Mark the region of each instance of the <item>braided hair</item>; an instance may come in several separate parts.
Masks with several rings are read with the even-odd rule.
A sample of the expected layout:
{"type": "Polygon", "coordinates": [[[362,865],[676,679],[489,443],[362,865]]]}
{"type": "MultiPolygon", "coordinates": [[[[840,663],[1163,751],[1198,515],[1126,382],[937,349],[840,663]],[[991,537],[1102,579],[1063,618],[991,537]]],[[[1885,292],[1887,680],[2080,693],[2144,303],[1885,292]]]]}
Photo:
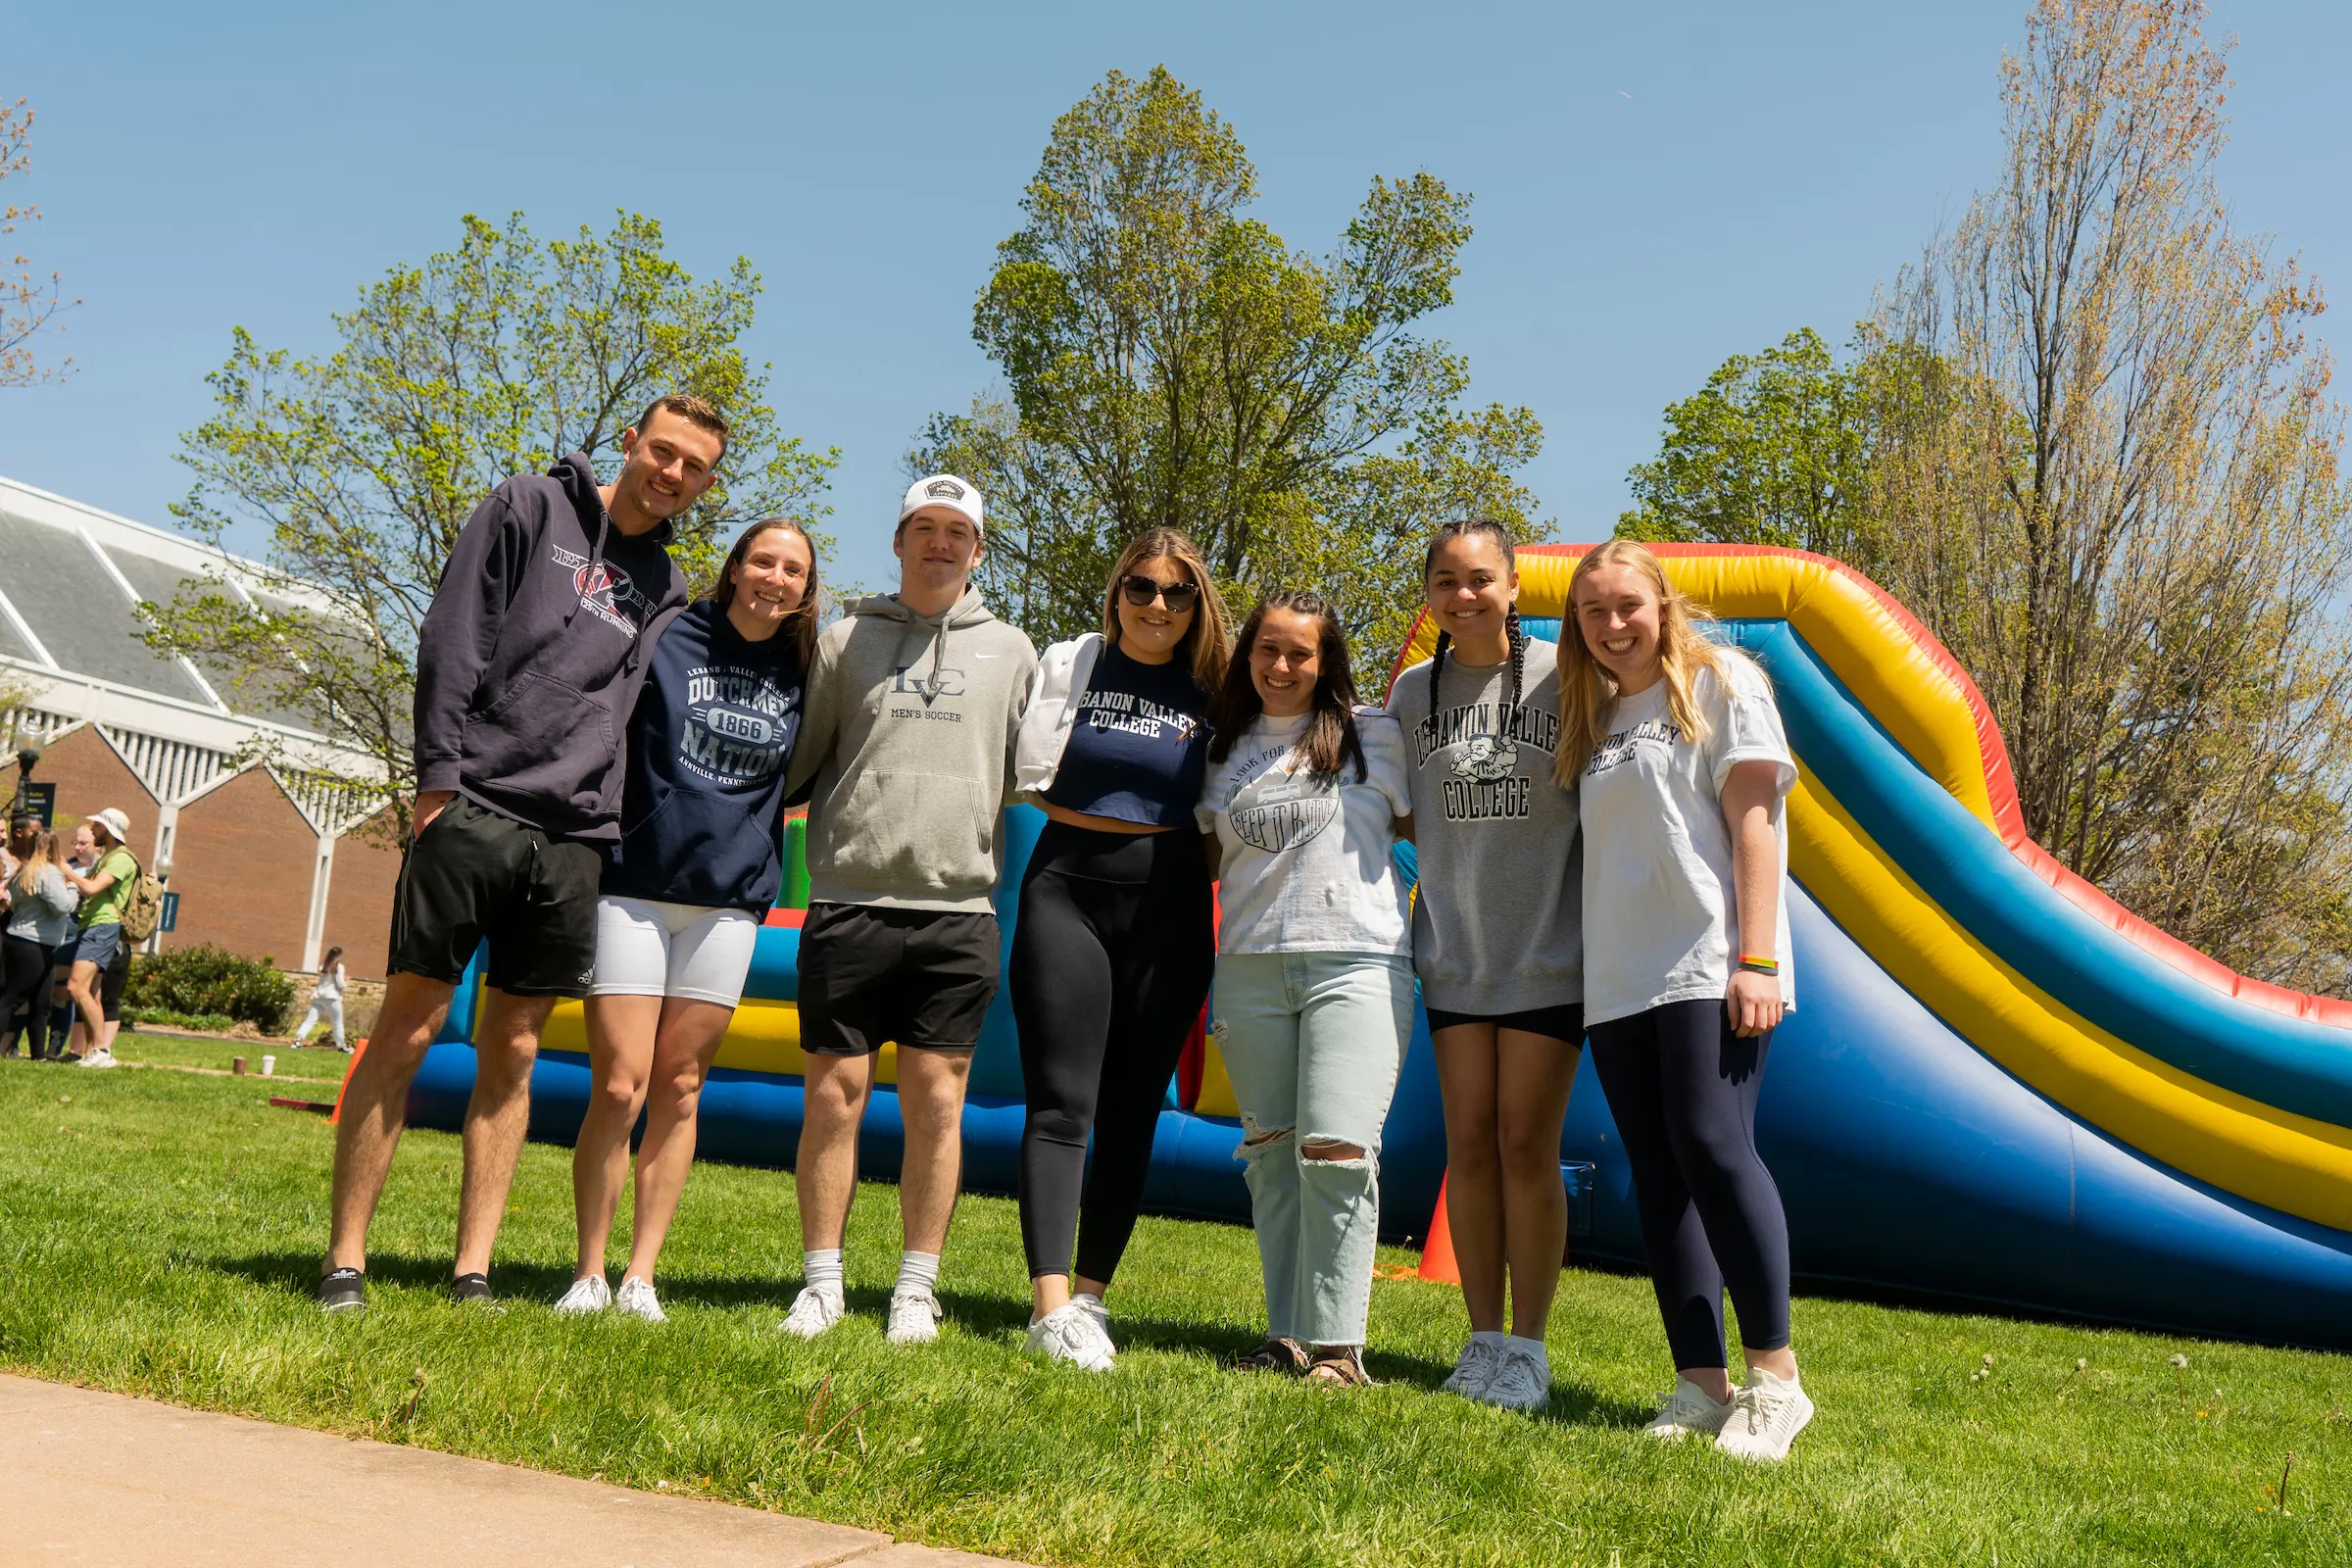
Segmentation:
{"type": "MultiPolygon", "coordinates": [[[[1464,518],[1446,521],[1434,534],[1425,554],[1424,582],[1434,569],[1439,549],[1453,539],[1477,536],[1493,537],[1505,559],[1506,567],[1515,569],[1515,546],[1507,525],[1492,518],[1464,518]]],[[[1507,707],[1515,711],[1522,700],[1525,640],[1515,603],[1506,612],[1505,625],[1510,668],[1507,707]]],[[[1450,632],[1441,625],[1431,662],[1430,705],[1433,715],[1440,707],[1439,689],[1445,659],[1452,641],[1450,632]]]]}

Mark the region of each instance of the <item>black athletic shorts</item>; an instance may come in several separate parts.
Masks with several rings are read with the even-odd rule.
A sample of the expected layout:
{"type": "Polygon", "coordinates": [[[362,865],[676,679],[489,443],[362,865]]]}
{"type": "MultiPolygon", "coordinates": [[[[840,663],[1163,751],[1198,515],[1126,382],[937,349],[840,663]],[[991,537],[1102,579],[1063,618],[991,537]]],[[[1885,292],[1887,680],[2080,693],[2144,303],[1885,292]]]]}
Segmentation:
{"type": "Polygon", "coordinates": [[[891,1041],[906,1049],[967,1050],[975,1047],[1000,979],[1002,937],[995,914],[818,903],[806,915],[799,948],[799,1007],[804,1053],[830,1055],[866,1055],[891,1041]]]}
{"type": "Polygon", "coordinates": [[[1544,1036],[1579,1047],[1586,1035],[1581,1004],[1560,1004],[1508,1013],[1452,1012],[1432,1008],[1426,1009],[1432,1035],[1444,1029],[1471,1023],[1491,1023],[1497,1028],[1544,1036]]]}
{"type": "Polygon", "coordinates": [[[395,892],[387,973],[413,973],[455,985],[482,940],[488,943],[485,983],[514,996],[582,998],[588,991],[595,953],[596,904],[604,858],[589,845],[555,838],[460,796],[443,808],[407,850],[395,892]]]}

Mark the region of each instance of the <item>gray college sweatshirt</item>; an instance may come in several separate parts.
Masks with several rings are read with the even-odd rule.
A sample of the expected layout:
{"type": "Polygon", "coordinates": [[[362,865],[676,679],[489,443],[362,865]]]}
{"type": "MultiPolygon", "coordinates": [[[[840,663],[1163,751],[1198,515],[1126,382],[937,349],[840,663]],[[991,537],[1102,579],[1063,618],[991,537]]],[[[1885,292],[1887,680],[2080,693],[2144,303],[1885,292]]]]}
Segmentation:
{"type": "Polygon", "coordinates": [[[1003,865],[1002,812],[1013,796],[1013,745],[1028,700],[1038,657],[1025,634],[992,616],[976,590],[968,590],[944,616],[918,617],[894,596],[864,597],[819,637],[808,680],[804,721],[792,770],[792,790],[813,778],[807,843],[811,902],[989,913],[1003,865]]]}

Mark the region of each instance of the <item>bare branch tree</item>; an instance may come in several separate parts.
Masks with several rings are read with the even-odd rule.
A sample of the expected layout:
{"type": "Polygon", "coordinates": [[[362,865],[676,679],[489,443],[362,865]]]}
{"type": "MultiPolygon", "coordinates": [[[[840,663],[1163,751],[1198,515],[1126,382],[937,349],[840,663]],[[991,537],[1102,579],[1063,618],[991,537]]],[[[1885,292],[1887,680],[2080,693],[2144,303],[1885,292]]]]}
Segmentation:
{"type": "MultiPolygon", "coordinates": [[[[62,312],[81,302],[62,298],[62,276],[53,270],[45,280],[37,277],[26,255],[16,254],[0,278],[0,386],[26,385],[58,380],[74,371],[71,357],[47,368],[41,365],[30,343],[62,312]]],[[[30,163],[30,133],[36,115],[22,96],[12,104],[0,103],[0,181],[27,172],[30,163]]],[[[41,216],[36,206],[0,205],[0,241],[41,216]]]]}
{"type": "Polygon", "coordinates": [[[2337,469],[2342,414],[2327,397],[2332,364],[2305,330],[2325,302],[2296,263],[2234,231],[2211,176],[2225,138],[2226,60],[2202,38],[2203,0],[2038,0],[2022,54],[2003,62],[2007,171],[1886,301],[1876,330],[1919,366],[1876,465],[1877,505],[1894,555],[1882,569],[1977,676],[2006,733],[2028,827],[2048,849],[2132,907],[2248,972],[2308,987],[2342,987],[2352,950],[2343,887],[2352,853],[2344,745],[2352,739],[2352,672],[2341,612],[2352,554],[2352,504],[2337,469]]]}

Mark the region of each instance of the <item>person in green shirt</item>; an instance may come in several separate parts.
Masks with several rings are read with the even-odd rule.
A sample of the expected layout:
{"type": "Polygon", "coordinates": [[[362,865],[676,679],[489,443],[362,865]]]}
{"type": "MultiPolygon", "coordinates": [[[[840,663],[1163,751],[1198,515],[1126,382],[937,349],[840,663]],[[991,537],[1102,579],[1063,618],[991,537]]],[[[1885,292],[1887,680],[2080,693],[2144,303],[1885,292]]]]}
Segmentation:
{"type": "Polygon", "coordinates": [[[75,829],[77,860],[85,850],[96,856],[86,875],[67,869],[65,879],[83,896],[76,917],[80,933],[74,949],[68,988],[75,1006],[74,1047],[84,1067],[112,1067],[117,1064],[106,1043],[98,983],[121,946],[122,913],[140,870],[137,861],[122,845],[130,830],[127,816],[119,808],[109,808],[92,815],[75,829]]]}

